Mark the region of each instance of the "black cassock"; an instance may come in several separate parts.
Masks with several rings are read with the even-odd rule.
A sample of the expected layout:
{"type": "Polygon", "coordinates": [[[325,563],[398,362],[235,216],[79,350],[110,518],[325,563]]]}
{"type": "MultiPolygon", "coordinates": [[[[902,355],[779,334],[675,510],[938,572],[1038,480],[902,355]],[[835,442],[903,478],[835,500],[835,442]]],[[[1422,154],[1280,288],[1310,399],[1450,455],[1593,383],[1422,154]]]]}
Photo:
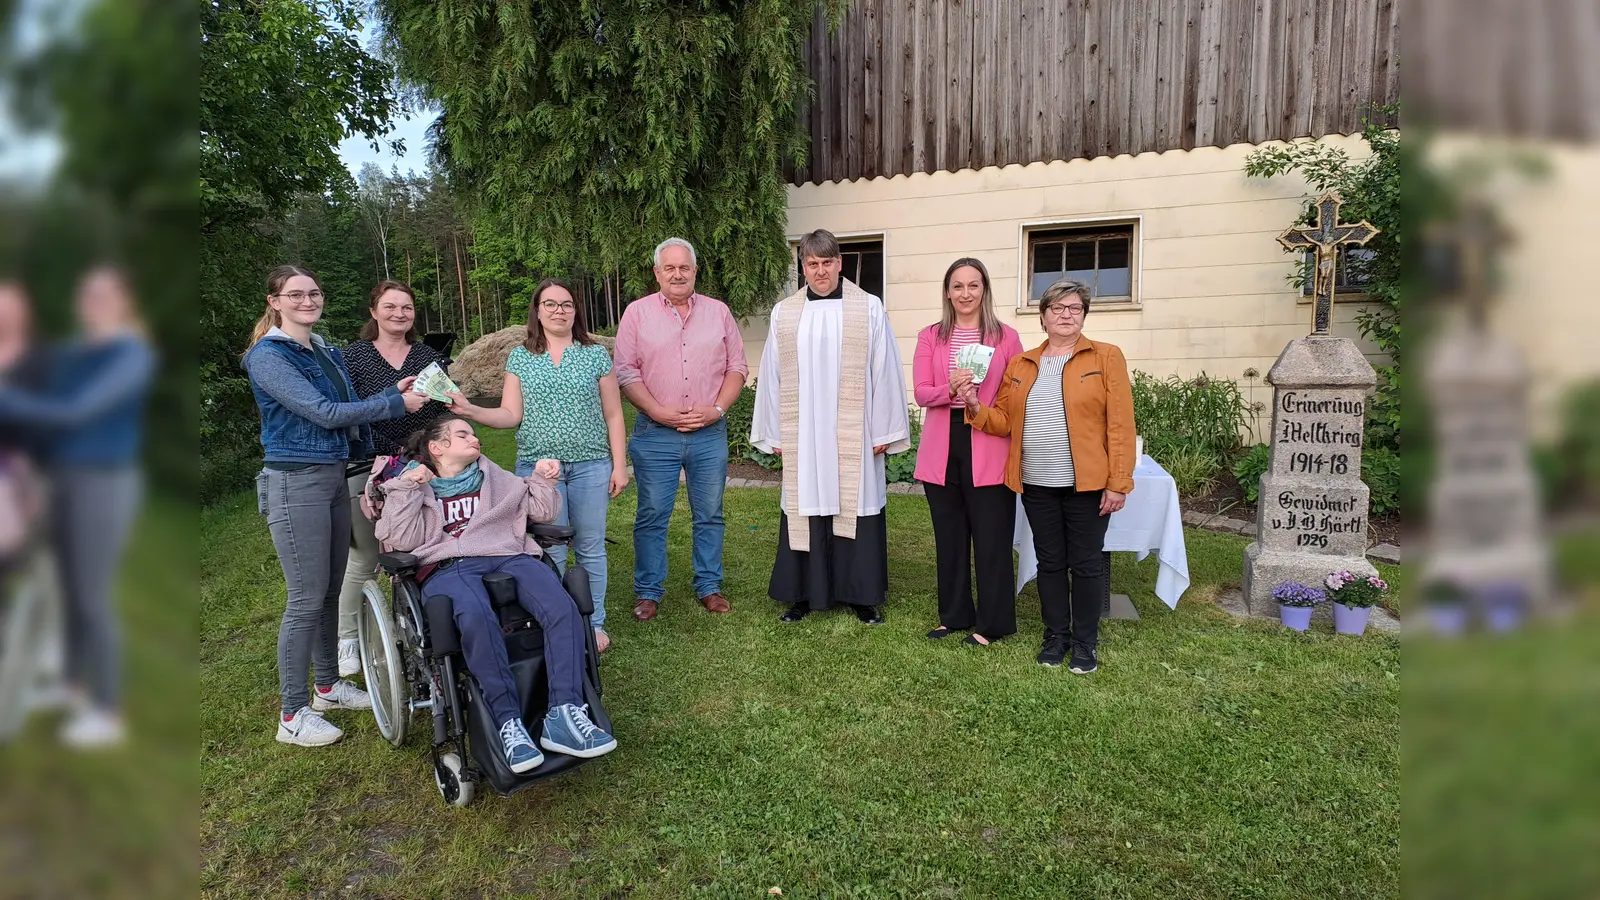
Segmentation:
{"type": "Polygon", "coordinates": [[[856,539],[839,538],[832,533],[833,516],[810,516],[810,553],[791,550],[788,537],[789,520],[786,513],[780,513],[779,545],[769,586],[770,598],[786,604],[806,602],[812,610],[823,610],[840,603],[876,607],[885,603],[887,588],[886,510],[875,515],[856,518],[856,539]]]}

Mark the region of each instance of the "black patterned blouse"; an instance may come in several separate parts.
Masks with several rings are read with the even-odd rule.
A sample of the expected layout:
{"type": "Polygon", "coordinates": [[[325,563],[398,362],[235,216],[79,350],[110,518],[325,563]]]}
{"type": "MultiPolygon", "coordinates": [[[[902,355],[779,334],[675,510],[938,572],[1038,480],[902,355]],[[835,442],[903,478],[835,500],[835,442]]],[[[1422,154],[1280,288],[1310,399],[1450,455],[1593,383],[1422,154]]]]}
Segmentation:
{"type": "MultiPolygon", "coordinates": [[[[411,344],[407,358],[399,369],[392,367],[370,340],[356,340],[347,345],[343,351],[358,397],[365,398],[375,395],[406,377],[417,375],[431,363],[436,361],[447,368],[448,360],[421,340],[411,344]]],[[[409,435],[448,412],[446,405],[431,400],[420,409],[401,418],[372,423],[373,439],[377,454],[395,454],[409,435]]]]}

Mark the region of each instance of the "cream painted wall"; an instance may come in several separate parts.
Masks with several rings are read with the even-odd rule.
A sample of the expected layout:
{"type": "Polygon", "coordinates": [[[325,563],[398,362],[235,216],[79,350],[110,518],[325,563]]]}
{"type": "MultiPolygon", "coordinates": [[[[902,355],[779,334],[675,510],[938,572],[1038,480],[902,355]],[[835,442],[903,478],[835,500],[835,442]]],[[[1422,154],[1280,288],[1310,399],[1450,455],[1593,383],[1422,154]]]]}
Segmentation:
{"type": "Polygon", "coordinates": [[[1600,378],[1600,355],[1594,348],[1600,336],[1600,302],[1593,293],[1589,254],[1593,253],[1593,235],[1600,230],[1600,147],[1550,143],[1509,145],[1489,143],[1480,138],[1447,135],[1434,143],[1434,162],[1449,169],[1464,157],[1479,163],[1507,159],[1511,150],[1540,159],[1548,171],[1532,179],[1503,173],[1481,190],[1502,217],[1509,239],[1500,268],[1499,289],[1490,318],[1490,331],[1512,342],[1524,354],[1530,377],[1531,424],[1538,438],[1549,439],[1558,434],[1560,402],[1575,383],[1600,378]]]}
{"type": "MultiPolygon", "coordinates": [[[[1274,240],[1298,213],[1307,188],[1299,178],[1251,179],[1242,170],[1253,145],[1236,146],[948,172],[788,188],[790,239],[821,227],[840,235],[883,235],[885,259],[885,302],[904,360],[908,379],[918,330],[939,319],[944,268],[958,256],[976,256],[989,267],[1000,318],[1018,329],[1027,347],[1043,340],[1036,312],[1023,309],[1025,227],[1111,218],[1137,219],[1136,303],[1093,306],[1084,333],[1121,346],[1133,368],[1159,376],[1206,373],[1239,381],[1253,400],[1270,406],[1270,391],[1259,378],[1252,389],[1241,376],[1252,367],[1264,375],[1286,342],[1310,332],[1311,308],[1286,281],[1296,263],[1274,240]]],[[[756,316],[745,323],[744,337],[752,372],[758,368],[767,320],[756,316]]],[[[1345,302],[1335,305],[1335,333],[1361,340],[1354,320],[1359,304],[1345,302]]],[[[1324,138],[1360,158],[1367,146],[1357,138],[1324,138]]]]}

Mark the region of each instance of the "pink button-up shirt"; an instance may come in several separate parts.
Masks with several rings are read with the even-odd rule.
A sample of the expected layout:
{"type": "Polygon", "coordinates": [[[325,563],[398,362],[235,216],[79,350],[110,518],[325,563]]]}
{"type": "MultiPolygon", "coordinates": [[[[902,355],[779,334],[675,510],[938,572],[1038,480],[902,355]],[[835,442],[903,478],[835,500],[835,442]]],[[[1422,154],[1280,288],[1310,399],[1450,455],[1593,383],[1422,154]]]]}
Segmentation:
{"type": "Polygon", "coordinates": [[[619,387],[640,382],[658,403],[676,409],[715,405],[726,374],[733,371],[748,376],[742,337],[736,321],[724,303],[714,298],[693,294],[686,314],[682,316],[664,294],[658,292],[629,303],[618,326],[614,354],[614,367],[619,387]]]}

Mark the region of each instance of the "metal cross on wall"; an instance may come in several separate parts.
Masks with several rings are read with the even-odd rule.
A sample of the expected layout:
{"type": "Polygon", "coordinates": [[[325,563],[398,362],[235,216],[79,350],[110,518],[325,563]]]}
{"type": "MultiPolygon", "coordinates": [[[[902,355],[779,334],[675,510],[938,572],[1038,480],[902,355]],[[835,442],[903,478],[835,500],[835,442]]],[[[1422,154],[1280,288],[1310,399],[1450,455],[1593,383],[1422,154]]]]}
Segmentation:
{"type": "Polygon", "coordinates": [[[1339,223],[1339,209],[1343,201],[1335,190],[1321,195],[1316,204],[1318,212],[1316,225],[1292,226],[1278,237],[1280,244],[1290,251],[1302,251],[1309,248],[1314,249],[1312,292],[1314,307],[1314,324],[1312,336],[1327,336],[1330,332],[1337,260],[1340,247],[1346,245],[1363,245],[1380,232],[1366,221],[1351,223],[1339,223]]]}

